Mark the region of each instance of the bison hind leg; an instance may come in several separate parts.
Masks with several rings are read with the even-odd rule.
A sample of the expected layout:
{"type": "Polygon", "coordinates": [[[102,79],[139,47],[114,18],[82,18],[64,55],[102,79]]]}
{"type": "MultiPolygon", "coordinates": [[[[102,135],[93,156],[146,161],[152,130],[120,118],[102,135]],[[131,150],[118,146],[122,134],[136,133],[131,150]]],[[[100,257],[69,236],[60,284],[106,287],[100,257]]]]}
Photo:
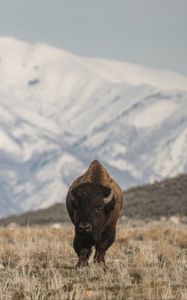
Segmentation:
{"type": "Polygon", "coordinates": [[[98,263],[102,265],[103,266],[103,270],[106,271],[108,270],[108,268],[105,262],[105,251],[96,250],[94,257],[94,263],[98,263]]]}
{"type": "Polygon", "coordinates": [[[97,263],[104,263],[105,265],[105,256],[104,258],[105,254],[105,251],[97,250],[97,248],[94,256],[94,262],[97,263]]]}

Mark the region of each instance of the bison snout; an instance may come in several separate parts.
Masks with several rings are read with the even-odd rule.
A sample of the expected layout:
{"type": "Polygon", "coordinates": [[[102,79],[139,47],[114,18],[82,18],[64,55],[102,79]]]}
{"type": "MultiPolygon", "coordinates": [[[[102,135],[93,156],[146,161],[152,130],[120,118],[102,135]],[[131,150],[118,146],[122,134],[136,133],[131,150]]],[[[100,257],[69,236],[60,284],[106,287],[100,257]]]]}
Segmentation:
{"type": "Polygon", "coordinates": [[[84,232],[88,233],[92,232],[92,225],[90,223],[86,222],[80,222],[79,226],[78,227],[80,231],[80,232],[84,232]]]}

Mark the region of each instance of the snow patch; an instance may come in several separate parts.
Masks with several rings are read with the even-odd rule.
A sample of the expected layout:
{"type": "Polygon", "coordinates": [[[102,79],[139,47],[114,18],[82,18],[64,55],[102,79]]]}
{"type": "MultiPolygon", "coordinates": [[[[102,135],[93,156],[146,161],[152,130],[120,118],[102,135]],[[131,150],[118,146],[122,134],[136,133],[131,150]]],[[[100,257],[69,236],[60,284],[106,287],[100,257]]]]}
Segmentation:
{"type": "Polygon", "coordinates": [[[159,125],[162,122],[172,115],[175,111],[177,107],[177,104],[170,101],[162,100],[158,100],[157,102],[145,105],[144,105],[137,110],[137,112],[135,112],[129,115],[128,119],[127,119],[129,123],[137,127],[138,128],[148,128],[159,125]]]}
{"type": "Polygon", "coordinates": [[[1,149],[8,152],[13,153],[16,155],[19,155],[20,151],[20,147],[12,140],[10,136],[0,129],[0,149],[1,149]]]}

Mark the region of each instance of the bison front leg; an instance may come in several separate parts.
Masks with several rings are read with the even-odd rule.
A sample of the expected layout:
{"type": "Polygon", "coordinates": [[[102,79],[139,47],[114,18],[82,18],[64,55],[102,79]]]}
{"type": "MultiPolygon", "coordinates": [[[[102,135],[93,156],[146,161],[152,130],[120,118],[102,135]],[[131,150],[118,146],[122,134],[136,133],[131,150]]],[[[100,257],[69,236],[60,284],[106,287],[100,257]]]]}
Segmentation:
{"type": "Polygon", "coordinates": [[[74,241],[73,245],[74,249],[76,252],[79,258],[78,262],[76,266],[77,267],[81,267],[86,266],[88,265],[88,261],[91,254],[91,250],[93,249],[89,248],[84,248],[81,242],[81,241],[80,237],[76,235],[74,239],[74,241]]]}
{"type": "Polygon", "coordinates": [[[80,252],[78,256],[79,256],[79,258],[78,262],[76,266],[76,267],[80,268],[78,267],[83,267],[88,265],[88,260],[90,256],[91,253],[91,249],[81,248],[80,252]]]}
{"type": "Polygon", "coordinates": [[[96,246],[96,250],[94,258],[94,262],[99,263],[103,263],[106,268],[105,261],[105,254],[108,248],[111,246],[115,239],[115,235],[116,231],[115,228],[111,228],[111,227],[104,231],[102,235],[101,240],[96,246]]]}

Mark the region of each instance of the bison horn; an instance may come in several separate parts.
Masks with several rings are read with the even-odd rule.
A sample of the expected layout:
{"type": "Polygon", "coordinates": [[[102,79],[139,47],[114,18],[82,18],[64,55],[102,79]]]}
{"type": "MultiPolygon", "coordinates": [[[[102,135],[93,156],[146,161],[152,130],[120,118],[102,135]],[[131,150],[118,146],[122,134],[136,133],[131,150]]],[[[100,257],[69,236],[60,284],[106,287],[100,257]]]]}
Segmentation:
{"type": "Polygon", "coordinates": [[[111,202],[113,198],[114,194],[113,190],[111,188],[110,193],[107,197],[104,198],[104,203],[105,205],[111,202]]]}

